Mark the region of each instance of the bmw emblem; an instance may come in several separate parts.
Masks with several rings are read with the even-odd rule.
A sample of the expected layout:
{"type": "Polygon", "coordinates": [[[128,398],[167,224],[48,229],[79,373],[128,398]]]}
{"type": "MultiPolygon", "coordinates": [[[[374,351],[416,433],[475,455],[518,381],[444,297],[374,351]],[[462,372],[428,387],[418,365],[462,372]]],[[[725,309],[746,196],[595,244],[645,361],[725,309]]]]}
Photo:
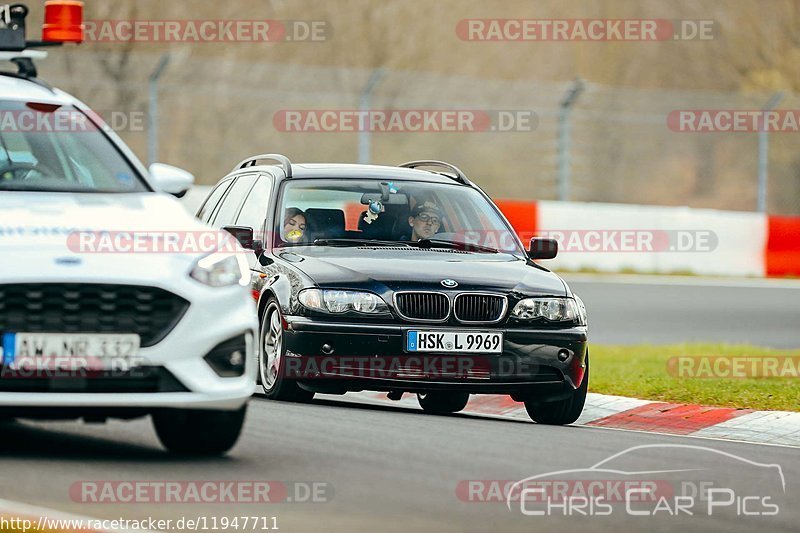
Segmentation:
{"type": "Polygon", "coordinates": [[[441,285],[444,287],[449,288],[454,288],[458,286],[458,284],[455,280],[451,279],[445,279],[441,281],[441,285]]]}

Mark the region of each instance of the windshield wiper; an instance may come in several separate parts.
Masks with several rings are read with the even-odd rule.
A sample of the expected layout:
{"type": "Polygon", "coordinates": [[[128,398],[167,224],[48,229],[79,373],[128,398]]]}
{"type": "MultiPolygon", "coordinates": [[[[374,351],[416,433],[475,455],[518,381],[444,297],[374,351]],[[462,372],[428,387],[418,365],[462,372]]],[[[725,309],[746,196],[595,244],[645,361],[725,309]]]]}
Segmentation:
{"type": "Polygon", "coordinates": [[[352,238],[323,238],[319,239],[315,239],[312,244],[316,246],[381,246],[392,247],[397,246],[422,248],[420,249],[441,248],[468,251],[483,253],[500,253],[497,249],[485,246],[475,244],[434,239],[421,239],[417,241],[398,241],[376,240],[352,238]]]}
{"type": "Polygon", "coordinates": [[[367,239],[331,238],[324,238],[320,239],[315,239],[312,244],[316,246],[401,246],[408,247],[411,245],[407,242],[401,241],[371,240],[367,239]]]}
{"type": "Polygon", "coordinates": [[[470,243],[449,241],[436,239],[421,239],[415,242],[412,241],[410,244],[415,245],[421,248],[443,248],[484,253],[499,253],[499,250],[489,247],[470,243]]]}

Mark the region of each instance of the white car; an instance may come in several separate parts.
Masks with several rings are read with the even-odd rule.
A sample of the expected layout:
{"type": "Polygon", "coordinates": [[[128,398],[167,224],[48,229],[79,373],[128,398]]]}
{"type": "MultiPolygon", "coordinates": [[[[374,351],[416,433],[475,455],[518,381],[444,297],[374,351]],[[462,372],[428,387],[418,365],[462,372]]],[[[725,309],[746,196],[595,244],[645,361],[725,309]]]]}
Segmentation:
{"type": "Polygon", "coordinates": [[[20,72],[0,74],[0,235],[0,418],[82,418],[95,421],[151,415],[160,441],[173,453],[223,454],[234,445],[242,429],[248,399],[254,391],[256,372],[253,343],[258,324],[249,285],[250,272],[241,248],[227,248],[214,252],[219,233],[194,219],[171,193],[179,195],[191,186],[192,174],[166,165],[152,165],[148,171],[116,135],[76,99],[20,72]]]}

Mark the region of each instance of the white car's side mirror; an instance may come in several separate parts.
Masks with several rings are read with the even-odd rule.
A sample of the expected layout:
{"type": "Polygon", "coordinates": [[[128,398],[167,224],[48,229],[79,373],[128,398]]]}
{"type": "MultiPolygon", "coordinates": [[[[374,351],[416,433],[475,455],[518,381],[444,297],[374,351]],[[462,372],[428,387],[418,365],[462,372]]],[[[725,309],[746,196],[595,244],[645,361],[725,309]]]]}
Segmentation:
{"type": "Polygon", "coordinates": [[[173,195],[179,198],[183,197],[193,184],[195,179],[193,174],[183,169],[170,165],[159,163],[152,163],[149,168],[151,183],[159,190],[173,195]]]}

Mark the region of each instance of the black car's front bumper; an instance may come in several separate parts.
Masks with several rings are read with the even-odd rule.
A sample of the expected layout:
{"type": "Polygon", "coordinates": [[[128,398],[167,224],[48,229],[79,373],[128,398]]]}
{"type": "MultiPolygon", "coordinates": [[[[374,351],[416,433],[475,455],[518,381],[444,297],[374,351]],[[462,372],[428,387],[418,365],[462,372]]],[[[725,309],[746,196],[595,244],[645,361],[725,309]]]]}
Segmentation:
{"type": "Polygon", "coordinates": [[[496,327],[455,327],[451,326],[352,324],[305,317],[287,316],[285,333],[287,377],[298,380],[302,387],[312,390],[338,392],[362,390],[421,392],[435,390],[450,390],[481,394],[509,394],[521,397],[535,397],[543,401],[563,398],[581,384],[586,369],[587,335],[585,327],[558,329],[528,329],[496,327]],[[406,352],[406,332],[416,329],[451,331],[500,331],[504,332],[503,351],[499,354],[451,354],[406,352]]]}

